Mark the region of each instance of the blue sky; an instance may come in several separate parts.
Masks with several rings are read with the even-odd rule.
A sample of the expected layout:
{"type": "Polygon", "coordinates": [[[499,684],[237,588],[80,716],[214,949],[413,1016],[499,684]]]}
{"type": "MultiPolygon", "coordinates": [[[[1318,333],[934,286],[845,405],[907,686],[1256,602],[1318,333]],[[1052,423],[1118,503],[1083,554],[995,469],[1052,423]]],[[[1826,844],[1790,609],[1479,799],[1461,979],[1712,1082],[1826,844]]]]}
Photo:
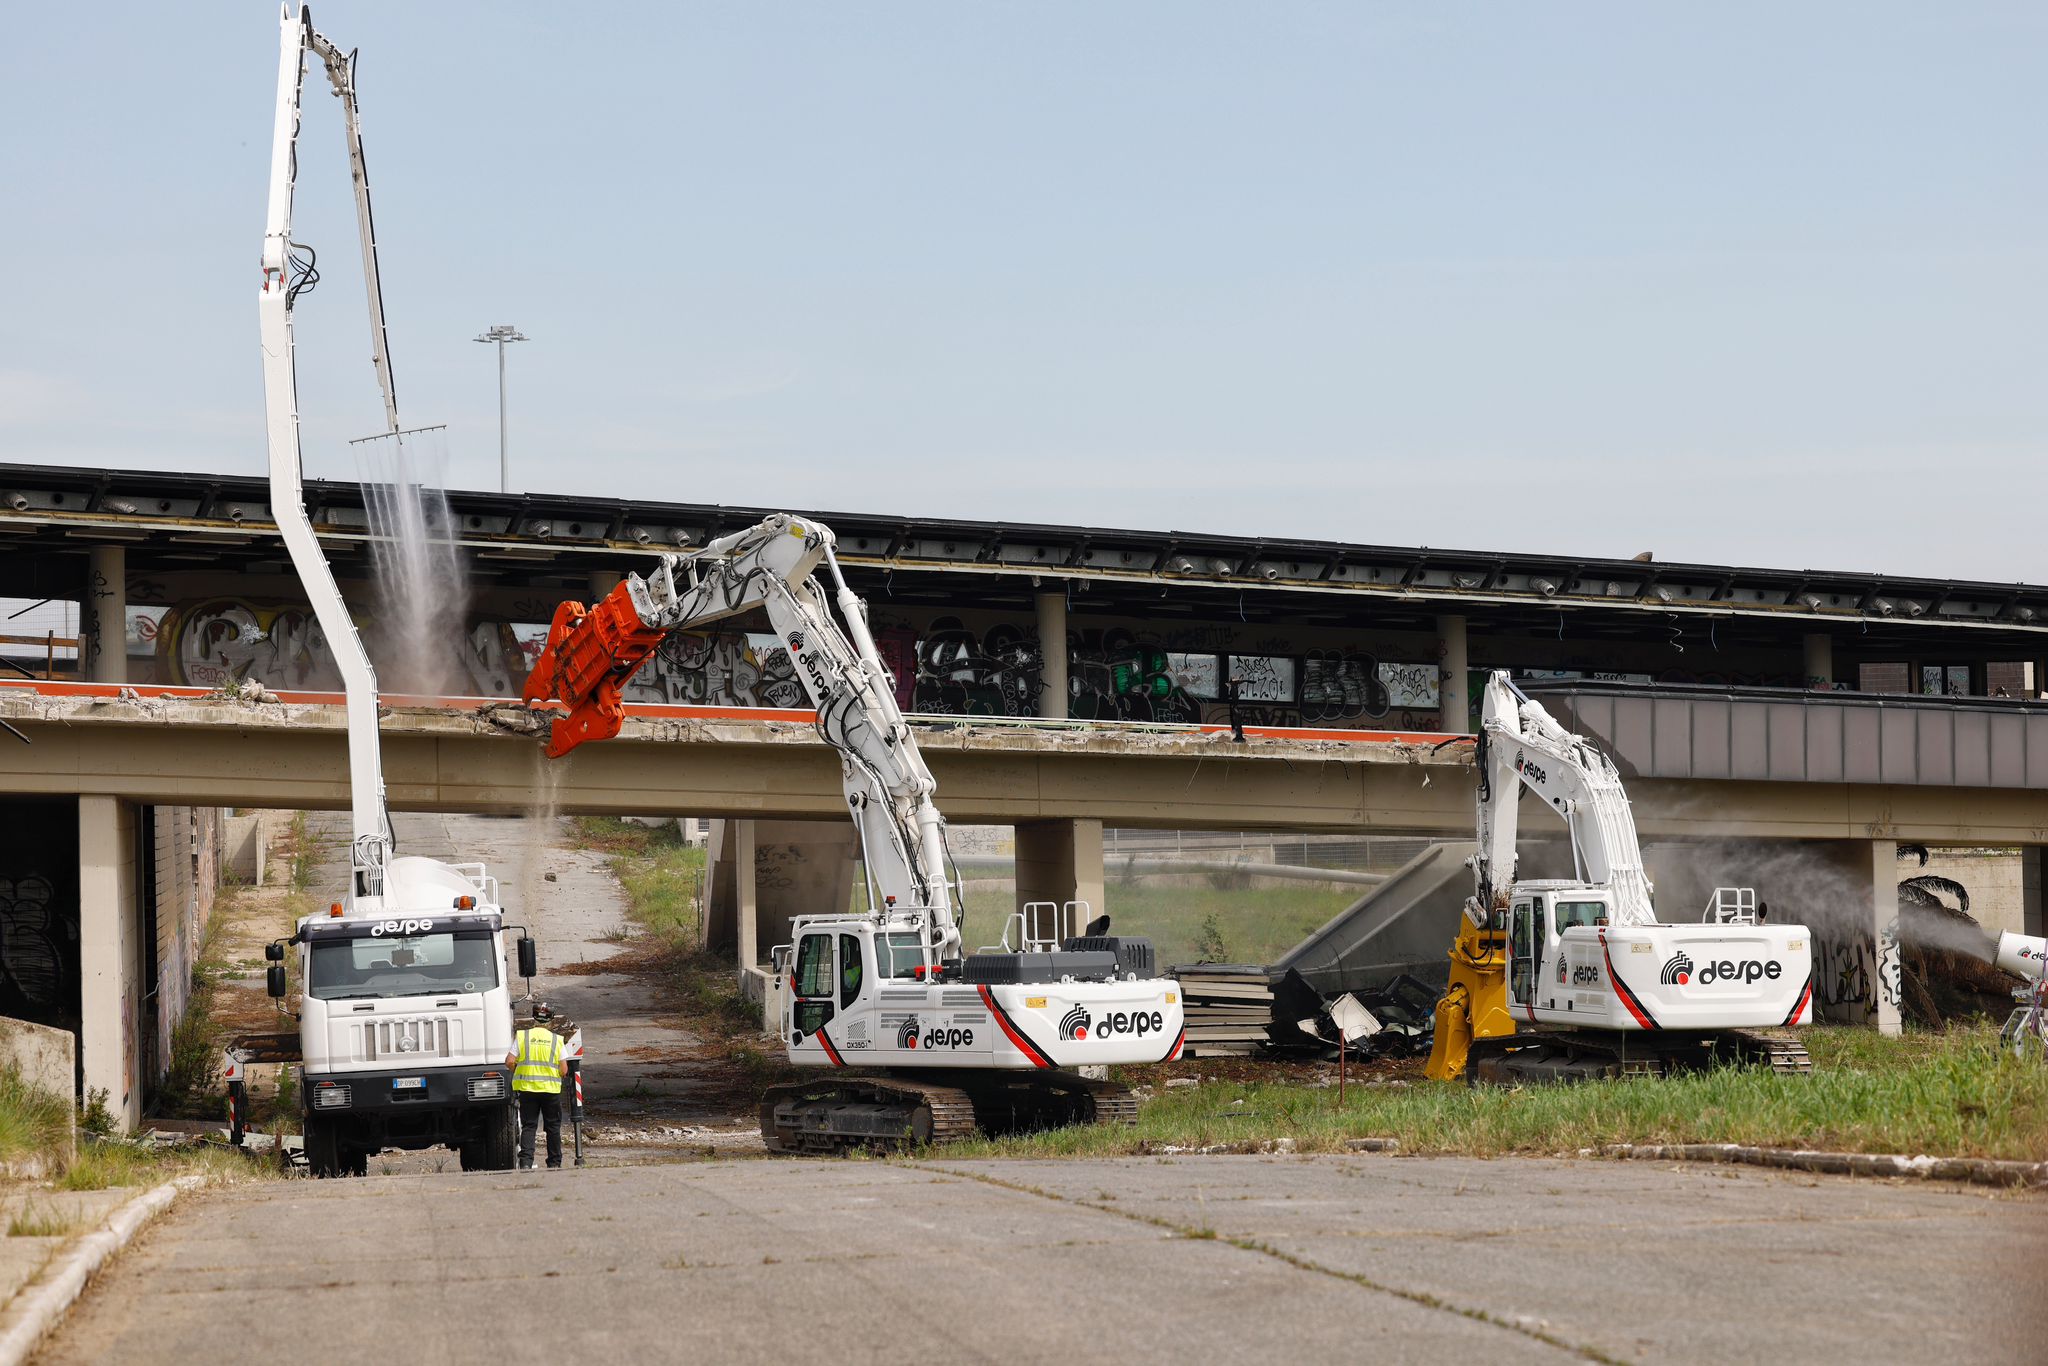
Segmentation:
{"type": "MultiPolygon", "coordinates": [[[[449,484],[496,487],[496,371],[476,332],[509,320],[534,339],[510,352],[515,489],[1626,556],[2043,581],[2039,501],[2048,413],[2048,10],[2038,5],[1491,5],[1101,3],[413,5],[332,2],[314,7],[322,30],[357,47],[400,404],[407,423],[446,422],[449,484]]],[[[276,59],[275,6],[104,4],[18,7],[0,63],[0,262],[0,450],[8,460],[260,473],[263,460],[255,298],[276,59]]],[[[378,429],[337,106],[310,77],[295,235],[320,249],[324,283],[297,311],[308,473],[353,478],[346,440],[378,429]]]]}

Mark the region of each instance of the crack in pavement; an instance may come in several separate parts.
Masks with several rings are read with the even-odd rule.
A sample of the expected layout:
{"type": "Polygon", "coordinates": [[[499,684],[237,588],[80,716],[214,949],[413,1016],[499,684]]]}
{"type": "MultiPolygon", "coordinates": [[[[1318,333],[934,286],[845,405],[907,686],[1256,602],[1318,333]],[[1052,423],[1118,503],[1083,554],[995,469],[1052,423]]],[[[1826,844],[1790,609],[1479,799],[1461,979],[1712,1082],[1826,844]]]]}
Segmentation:
{"type": "Polygon", "coordinates": [[[1298,1269],[1350,1283],[1431,1309],[1512,1332],[1605,1366],[1626,1366],[1625,1361],[1589,1344],[1574,1343],[1538,1327],[1508,1319],[1482,1308],[1455,1303],[1433,1293],[1406,1289],[1378,1281],[1368,1276],[1331,1267],[1257,1239],[1224,1235],[1210,1228],[1181,1224],[1165,1217],[1127,1209],[981,1173],[929,1163],[912,1163],[916,1168],[1058,1203],[1072,1205],[1165,1230],[1186,1239],[1221,1242],[1298,1269]]]}

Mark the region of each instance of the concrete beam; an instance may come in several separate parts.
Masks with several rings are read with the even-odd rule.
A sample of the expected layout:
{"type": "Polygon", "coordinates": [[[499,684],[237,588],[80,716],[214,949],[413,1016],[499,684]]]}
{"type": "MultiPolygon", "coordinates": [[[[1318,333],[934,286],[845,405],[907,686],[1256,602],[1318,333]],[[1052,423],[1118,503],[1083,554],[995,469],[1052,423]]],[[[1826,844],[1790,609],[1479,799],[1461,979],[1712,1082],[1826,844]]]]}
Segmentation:
{"type": "MultiPolygon", "coordinates": [[[[1084,819],[1129,827],[1461,834],[1472,828],[1470,745],[1433,746],[1425,736],[1352,742],[1255,738],[1240,747],[1213,733],[963,726],[919,727],[920,744],[937,780],[941,807],[957,824],[1084,819]]],[[[103,795],[164,804],[340,809],[348,805],[344,738],[339,707],[74,699],[57,706],[25,689],[0,688],[0,714],[30,737],[27,746],[0,734],[0,790],[26,795],[103,795]]],[[[726,716],[630,718],[619,739],[577,750],[557,775],[563,812],[594,814],[684,814],[729,817],[845,819],[838,759],[807,722],[726,716]]],[[[1637,823],[1645,838],[1882,839],[1952,845],[2036,845],[2044,838],[2043,793],[2028,789],[1636,778],[1628,784],[1637,823]]],[[[541,787],[544,765],[533,737],[500,729],[490,718],[525,713],[486,707],[477,711],[396,709],[383,719],[386,778],[394,810],[522,813],[541,787]]]]}

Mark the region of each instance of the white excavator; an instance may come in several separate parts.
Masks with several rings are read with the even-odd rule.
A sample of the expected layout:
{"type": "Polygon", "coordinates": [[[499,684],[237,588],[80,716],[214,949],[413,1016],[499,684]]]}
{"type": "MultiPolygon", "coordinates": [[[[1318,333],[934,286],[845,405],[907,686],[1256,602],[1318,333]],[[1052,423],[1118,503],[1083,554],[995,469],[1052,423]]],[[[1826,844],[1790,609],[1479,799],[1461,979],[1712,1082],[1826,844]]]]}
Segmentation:
{"type": "Polygon", "coordinates": [[[548,753],[553,758],[621,729],[623,685],[667,635],[763,608],[815,707],[819,733],[840,755],[845,796],[863,854],[866,910],[830,906],[793,920],[792,943],[774,951],[782,998],[780,1029],[789,1062],[822,1070],[819,1079],[772,1087],[761,1100],[762,1137],[774,1152],[828,1152],[946,1142],[974,1133],[1136,1120],[1136,1099],[1121,1086],[1068,1071],[1087,1064],[1154,1063],[1179,1057],[1186,1041],[1177,983],[1157,975],[1149,941],[1109,936],[1108,916],[1090,923],[1086,903],[1032,903],[1008,916],[999,943],[970,953],[961,936],[959,889],[931,776],[875,646],[862,601],[845,585],[829,528],[807,518],[780,513],[693,551],[665,556],[648,576],[631,575],[595,606],[563,602],[523,693],[529,707],[559,700],[570,710],[551,724],[548,753]],[[822,565],[831,578],[843,629],[815,575],[822,565]]]}
{"type": "MultiPolygon", "coordinates": [[[[287,991],[286,952],[295,947],[301,999],[296,1031],[242,1036],[230,1042],[226,1060],[231,1138],[239,1146],[248,1124],[247,1068],[254,1063],[298,1064],[305,1154],[315,1176],[363,1175],[369,1158],[384,1148],[451,1147],[469,1170],[511,1168],[517,1132],[506,1057],[512,1046],[514,1015],[506,968],[506,928],[496,882],[484,865],[396,855],[381,769],[376,675],[304,508],[292,323],[294,307],[318,279],[310,252],[290,236],[303,81],[308,57],[317,57],[342,107],[368,294],[373,365],[381,388],[389,439],[402,440],[389,359],[356,97],[354,59],[313,28],[309,12],[285,6],[281,18],[281,51],[259,301],[272,513],[345,684],[351,826],[349,883],[330,899],[328,912],[300,919],[291,938],[267,947],[269,995],[282,1000],[287,991]]],[[[529,982],[535,971],[534,941],[518,936],[518,966],[529,982]]],[[[569,1055],[580,1056],[580,1038],[571,1037],[569,1055]]]]}
{"type": "Polygon", "coordinates": [[[1433,1051],[1425,1072],[1431,1078],[1512,1083],[1661,1073],[1723,1060],[1760,1062],[1785,1073],[1811,1072],[1805,1046],[1784,1027],[1811,1023],[1813,1007],[1812,937],[1804,925],[1770,923],[1752,888],[1718,887],[1696,923],[1666,923],[1657,918],[1628,799],[1611,757],[1567,730],[1497,670],[1487,682],[1478,746],[1477,852],[1472,861],[1476,879],[1453,950],[1450,988],[1437,1004],[1433,1051]],[[1577,876],[1569,880],[1517,881],[1518,806],[1525,790],[1566,821],[1577,876]]]}

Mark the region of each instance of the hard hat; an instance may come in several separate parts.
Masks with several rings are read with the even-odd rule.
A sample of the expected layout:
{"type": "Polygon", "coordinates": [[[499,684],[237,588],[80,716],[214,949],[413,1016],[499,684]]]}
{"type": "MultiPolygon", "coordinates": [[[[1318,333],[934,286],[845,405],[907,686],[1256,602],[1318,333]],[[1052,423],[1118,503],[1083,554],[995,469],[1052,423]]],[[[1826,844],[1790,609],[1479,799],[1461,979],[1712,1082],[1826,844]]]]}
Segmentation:
{"type": "Polygon", "coordinates": [[[543,1001],[535,1005],[532,1012],[535,1021],[547,1021],[553,1019],[553,1012],[550,1006],[543,1001]]]}

